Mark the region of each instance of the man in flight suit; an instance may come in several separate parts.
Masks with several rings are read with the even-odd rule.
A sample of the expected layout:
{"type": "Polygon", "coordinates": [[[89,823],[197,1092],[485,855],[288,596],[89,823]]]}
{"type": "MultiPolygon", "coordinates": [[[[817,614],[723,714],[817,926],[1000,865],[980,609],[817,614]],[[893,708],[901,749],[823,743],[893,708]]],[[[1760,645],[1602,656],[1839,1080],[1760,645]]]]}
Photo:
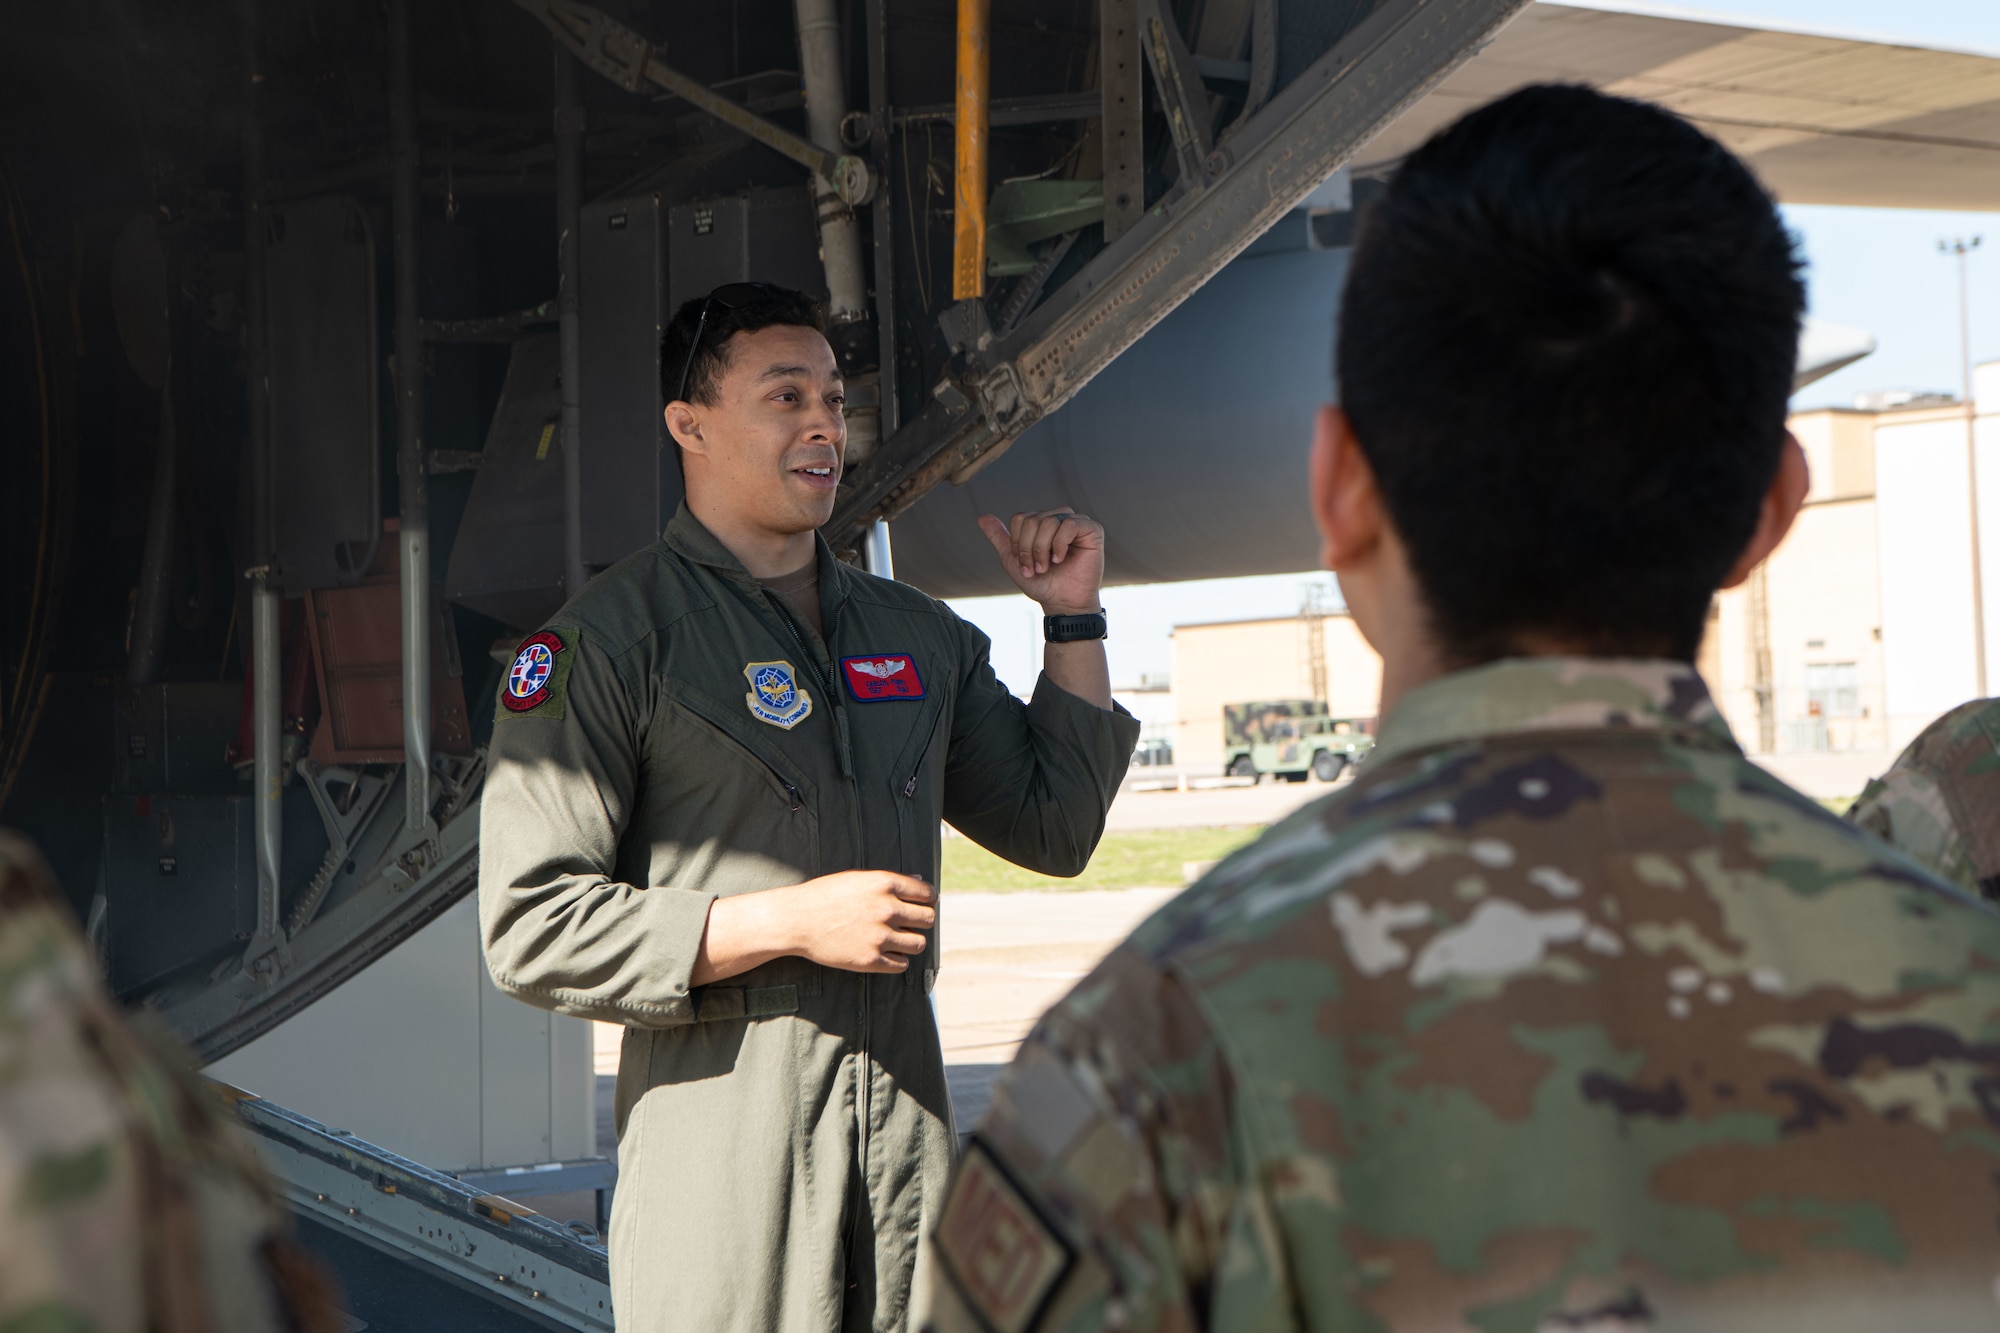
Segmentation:
{"type": "Polygon", "coordinates": [[[940,819],[1009,860],[1048,874],[1075,875],[1089,862],[1137,738],[1138,723],[1112,704],[1102,643],[1102,527],[1066,510],[980,520],[1012,580],[1050,614],[1044,673],[1024,706],[994,676],[987,637],[930,596],[838,563],[816,532],[833,507],[845,443],[842,382],[817,306],[798,292],[737,283],[681,308],[662,342],[666,421],[682,452],[687,498],[660,540],[599,576],[523,646],[501,689],[482,815],[480,894],[486,961],[503,991],[547,1009],[626,1025],[616,1105],[621,1173],[609,1238],[617,1325],[632,1330],[902,1329],[913,1275],[945,1185],[956,1139],[929,992],[936,974],[940,819]]]}

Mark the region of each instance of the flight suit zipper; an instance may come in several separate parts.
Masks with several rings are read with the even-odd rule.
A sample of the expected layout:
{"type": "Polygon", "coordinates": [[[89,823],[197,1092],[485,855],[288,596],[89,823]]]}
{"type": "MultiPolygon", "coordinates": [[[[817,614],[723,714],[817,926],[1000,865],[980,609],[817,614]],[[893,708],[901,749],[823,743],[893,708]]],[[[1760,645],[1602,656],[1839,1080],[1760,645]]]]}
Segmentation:
{"type": "MultiPolygon", "coordinates": [[[[872,1116],[874,1069],[871,1026],[872,976],[863,972],[860,978],[860,1009],[857,1035],[859,1124],[857,1128],[857,1161],[864,1191],[870,1188],[869,1161],[873,1122],[872,1116]]],[[[835,690],[828,663],[823,665],[807,644],[790,608],[779,597],[765,589],[765,595],[779,615],[831,711],[835,728],[837,753],[843,777],[853,782],[855,775],[847,715],[835,690]]],[[[850,803],[856,826],[853,831],[856,853],[865,855],[865,830],[860,824],[858,798],[850,803]]]]}
{"type": "Polygon", "coordinates": [[[834,683],[825,667],[807,645],[790,610],[779,597],[766,591],[766,596],[777,611],[812,673],[814,684],[822,691],[821,696],[832,714],[836,732],[837,751],[843,778],[855,778],[847,715],[834,690],[834,683]]]}

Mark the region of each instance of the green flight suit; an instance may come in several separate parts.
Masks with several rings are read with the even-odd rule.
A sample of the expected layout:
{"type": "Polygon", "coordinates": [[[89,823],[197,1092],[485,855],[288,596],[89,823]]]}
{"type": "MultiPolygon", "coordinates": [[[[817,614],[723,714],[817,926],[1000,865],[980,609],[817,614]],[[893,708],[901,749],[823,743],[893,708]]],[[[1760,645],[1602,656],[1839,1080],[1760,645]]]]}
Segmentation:
{"type": "Polygon", "coordinates": [[[498,987],[542,1008],[626,1025],[616,1097],[621,1170],[610,1234],[613,1297],[621,1330],[902,1329],[919,1249],[933,1229],[956,1140],[929,991],[937,970],[937,939],[904,975],[850,974],[791,956],[702,988],[689,981],[711,901],[851,869],[891,869],[939,882],[940,818],[1000,855],[1048,874],[1075,875],[1088,863],[1137,738],[1136,721],[1077,699],[1043,679],[1024,706],[994,676],[986,636],[924,593],[844,566],[818,547],[824,638],[779,605],[683,506],[660,541],[598,577],[523,648],[501,691],[482,810],[480,894],[485,957],[498,987]]]}

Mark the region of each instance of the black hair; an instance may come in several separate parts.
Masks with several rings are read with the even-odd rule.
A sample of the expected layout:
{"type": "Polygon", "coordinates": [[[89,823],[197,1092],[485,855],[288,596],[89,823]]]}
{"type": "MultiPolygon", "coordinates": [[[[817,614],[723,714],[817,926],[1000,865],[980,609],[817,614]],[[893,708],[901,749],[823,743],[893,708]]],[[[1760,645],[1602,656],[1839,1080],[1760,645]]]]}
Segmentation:
{"type": "Polygon", "coordinates": [[[659,371],[663,403],[674,401],[679,395],[683,372],[687,372],[687,399],[700,404],[714,405],[721,377],[729,365],[728,342],[735,334],[776,326],[809,327],[825,335],[828,328],[824,305],[798,290],[758,282],[756,295],[732,305],[703,296],[682,303],[662,333],[659,371]],[[688,365],[689,349],[699,325],[700,334],[691,369],[688,365]],[[706,323],[701,322],[704,306],[708,307],[706,323]]]}
{"type": "Polygon", "coordinates": [[[1410,559],[1433,635],[1454,667],[1515,655],[1534,637],[1574,643],[1591,654],[1695,657],[1712,595],[1750,540],[1781,455],[1804,295],[1800,261],[1770,197],[1730,151],[1662,108],[1575,86],[1531,86],[1472,112],[1432,138],[1409,157],[1362,219],[1339,317],[1336,371],[1342,405],[1410,559]]]}

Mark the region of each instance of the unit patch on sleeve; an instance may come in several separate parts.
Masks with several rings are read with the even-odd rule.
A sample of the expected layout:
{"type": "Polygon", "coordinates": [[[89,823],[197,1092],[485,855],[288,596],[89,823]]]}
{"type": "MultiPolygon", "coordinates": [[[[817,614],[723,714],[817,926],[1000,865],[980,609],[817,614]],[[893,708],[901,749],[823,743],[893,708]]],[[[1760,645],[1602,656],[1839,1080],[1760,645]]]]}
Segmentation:
{"type": "Polygon", "coordinates": [[[747,663],[743,671],[751,689],[745,697],[750,711],[758,720],[789,730],[805,719],[813,709],[811,696],[797,680],[794,668],[786,661],[747,663]]]}
{"type": "Polygon", "coordinates": [[[851,695],[858,702],[890,700],[919,700],[925,698],[925,689],[910,654],[895,654],[841,658],[840,665],[851,695]]]}
{"type": "Polygon", "coordinates": [[[962,1161],[946,1201],[936,1237],[940,1255],[965,1300],[999,1333],[1019,1333],[1030,1328],[1072,1260],[1071,1250],[1019,1192],[983,1144],[975,1137],[962,1161]]]}
{"type": "Polygon", "coordinates": [[[508,711],[560,719],[563,715],[563,697],[568,673],[574,657],[575,631],[566,631],[571,636],[568,642],[555,630],[545,630],[532,635],[523,642],[501,687],[501,702],[508,711]]]}

